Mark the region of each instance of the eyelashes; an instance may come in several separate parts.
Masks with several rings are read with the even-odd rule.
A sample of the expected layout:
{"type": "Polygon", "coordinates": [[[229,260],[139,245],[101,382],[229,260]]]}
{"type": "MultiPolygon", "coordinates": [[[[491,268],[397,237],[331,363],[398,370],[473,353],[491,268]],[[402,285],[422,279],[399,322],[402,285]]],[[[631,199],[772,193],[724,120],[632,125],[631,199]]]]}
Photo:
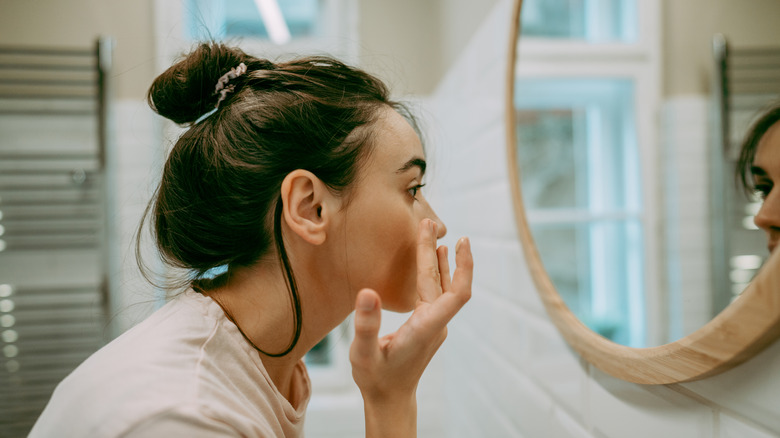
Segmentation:
{"type": "Polygon", "coordinates": [[[407,190],[412,197],[412,198],[416,199],[417,195],[421,189],[426,185],[424,184],[419,184],[412,187],[407,190]]]}

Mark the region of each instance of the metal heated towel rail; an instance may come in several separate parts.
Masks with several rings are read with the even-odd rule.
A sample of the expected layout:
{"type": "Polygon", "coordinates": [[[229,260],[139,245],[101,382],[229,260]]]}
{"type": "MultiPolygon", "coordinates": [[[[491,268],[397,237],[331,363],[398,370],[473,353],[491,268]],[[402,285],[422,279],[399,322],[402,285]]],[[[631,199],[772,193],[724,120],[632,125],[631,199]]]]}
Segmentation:
{"type": "Polygon", "coordinates": [[[102,345],[107,335],[108,271],[107,195],[105,174],[107,101],[107,80],[111,57],[111,41],[102,38],[92,47],[80,49],[0,47],[0,437],[25,436],[44,407],[57,383],[90,354],[102,345]]]}

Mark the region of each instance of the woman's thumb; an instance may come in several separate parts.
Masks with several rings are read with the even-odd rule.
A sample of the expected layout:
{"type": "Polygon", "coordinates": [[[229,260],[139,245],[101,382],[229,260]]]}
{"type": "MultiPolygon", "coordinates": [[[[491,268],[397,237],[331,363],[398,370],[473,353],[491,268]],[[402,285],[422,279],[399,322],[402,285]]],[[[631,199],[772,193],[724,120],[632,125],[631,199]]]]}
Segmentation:
{"type": "Polygon", "coordinates": [[[354,359],[373,356],[378,349],[378,336],[381,323],[381,301],[377,293],[370,289],[363,289],[358,293],[356,301],[354,324],[355,324],[355,338],[352,344],[351,351],[354,359]]]}

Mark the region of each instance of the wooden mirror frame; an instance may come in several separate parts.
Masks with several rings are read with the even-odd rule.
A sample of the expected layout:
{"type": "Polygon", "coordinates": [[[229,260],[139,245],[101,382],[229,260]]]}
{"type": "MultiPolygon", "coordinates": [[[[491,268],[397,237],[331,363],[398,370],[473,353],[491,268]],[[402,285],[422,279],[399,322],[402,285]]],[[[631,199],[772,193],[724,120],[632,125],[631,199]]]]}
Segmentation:
{"type": "Polygon", "coordinates": [[[754,279],[737,300],[700,329],[672,343],[650,348],[633,348],[615,343],[593,332],[574,315],[557,292],[543,265],[528,224],[523,204],[518,166],[514,97],[515,89],[515,68],[517,61],[517,42],[519,37],[522,0],[515,0],[511,18],[506,91],[506,125],[509,175],[519,236],[530,272],[548,314],[565,339],[584,359],[608,374],[627,381],[642,384],[670,384],[696,380],[719,374],[748,360],[780,337],[780,249],[771,255],[754,279]]]}

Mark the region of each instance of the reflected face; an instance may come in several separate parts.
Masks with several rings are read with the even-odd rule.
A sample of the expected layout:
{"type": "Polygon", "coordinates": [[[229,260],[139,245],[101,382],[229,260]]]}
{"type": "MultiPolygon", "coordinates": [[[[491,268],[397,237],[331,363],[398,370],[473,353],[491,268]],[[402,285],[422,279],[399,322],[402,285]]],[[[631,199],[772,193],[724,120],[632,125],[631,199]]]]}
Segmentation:
{"type": "Polygon", "coordinates": [[[417,300],[416,279],[416,246],[419,222],[428,217],[438,223],[438,238],[445,236],[446,228],[426,200],[421,189],[426,165],[421,142],[413,129],[405,119],[393,109],[386,108],[377,122],[372,152],[361,170],[345,214],[346,262],[349,269],[349,282],[354,294],[362,288],[369,287],[379,292],[385,310],[402,311],[412,310],[417,300]]]}
{"type": "Polygon", "coordinates": [[[763,199],[763,204],[754,219],[755,224],[767,234],[769,251],[772,252],[780,242],[780,188],[775,189],[774,186],[780,184],[780,122],[773,125],[764,135],[758,144],[751,169],[756,190],[760,193],[763,199]]]}

